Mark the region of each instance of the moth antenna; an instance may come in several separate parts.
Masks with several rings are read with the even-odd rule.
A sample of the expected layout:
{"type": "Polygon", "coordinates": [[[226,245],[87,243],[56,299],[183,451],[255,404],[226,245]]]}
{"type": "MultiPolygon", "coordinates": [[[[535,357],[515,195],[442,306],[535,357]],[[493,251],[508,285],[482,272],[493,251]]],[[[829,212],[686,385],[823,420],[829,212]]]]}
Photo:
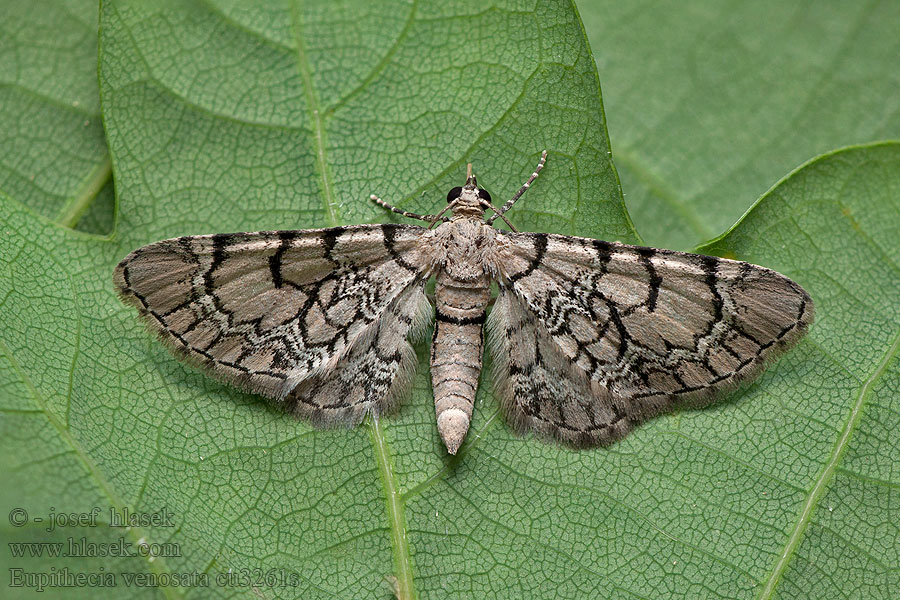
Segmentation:
{"type": "Polygon", "coordinates": [[[485,222],[490,225],[499,217],[502,217],[503,213],[509,210],[515,203],[527,190],[536,178],[537,178],[545,163],[547,158],[547,151],[543,150],[541,156],[540,161],[532,174],[511,199],[504,204],[498,211],[485,222]]]}

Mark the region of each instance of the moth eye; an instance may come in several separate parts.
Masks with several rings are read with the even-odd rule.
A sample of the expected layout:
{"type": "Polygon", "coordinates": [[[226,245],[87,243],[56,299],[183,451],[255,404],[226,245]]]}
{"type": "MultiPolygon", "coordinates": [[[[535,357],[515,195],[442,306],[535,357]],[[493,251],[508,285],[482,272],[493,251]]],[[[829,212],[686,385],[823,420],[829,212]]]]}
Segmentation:
{"type": "Polygon", "coordinates": [[[462,188],[458,186],[453,188],[448,192],[447,199],[448,203],[453,201],[461,196],[462,188]]]}
{"type": "Polygon", "coordinates": [[[489,202],[491,202],[491,197],[488,191],[484,189],[479,189],[479,198],[483,199],[489,202]]]}

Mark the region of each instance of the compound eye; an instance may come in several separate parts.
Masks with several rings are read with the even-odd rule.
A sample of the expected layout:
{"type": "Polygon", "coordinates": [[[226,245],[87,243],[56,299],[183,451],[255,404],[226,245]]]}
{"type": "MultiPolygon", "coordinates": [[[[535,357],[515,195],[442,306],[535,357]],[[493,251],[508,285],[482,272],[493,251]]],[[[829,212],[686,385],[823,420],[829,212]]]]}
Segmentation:
{"type": "Polygon", "coordinates": [[[491,202],[491,197],[488,191],[484,189],[479,189],[479,193],[478,194],[479,198],[483,199],[489,202],[491,202]]]}
{"type": "Polygon", "coordinates": [[[462,188],[458,186],[453,188],[448,192],[447,199],[448,203],[453,201],[461,196],[462,188]]]}

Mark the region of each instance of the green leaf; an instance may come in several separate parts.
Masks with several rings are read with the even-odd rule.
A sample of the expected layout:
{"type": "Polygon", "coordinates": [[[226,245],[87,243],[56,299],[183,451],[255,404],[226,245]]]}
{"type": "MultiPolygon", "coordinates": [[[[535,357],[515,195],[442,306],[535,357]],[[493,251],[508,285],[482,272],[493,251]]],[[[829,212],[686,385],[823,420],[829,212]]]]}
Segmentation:
{"type": "Polygon", "coordinates": [[[788,176],[756,203],[749,213],[727,233],[700,249],[705,252],[735,256],[796,275],[817,303],[818,322],[801,350],[782,361],[794,365],[795,388],[782,397],[754,385],[775,418],[767,442],[781,484],[798,485],[804,500],[791,516],[788,538],[762,584],[761,597],[819,597],[850,596],[890,598],[900,589],[900,526],[897,519],[898,504],[900,443],[895,433],[900,424],[897,401],[900,396],[900,246],[900,143],[885,143],[842,150],[817,158],[788,176]],[[799,421],[784,428],[785,418],[799,421]]]}
{"type": "Polygon", "coordinates": [[[739,3],[721,3],[698,0],[674,2],[619,2],[615,0],[583,0],[579,4],[602,81],[613,151],[631,214],[644,240],[650,244],[686,250],[726,229],[790,167],[834,148],[900,136],[900,80],[896,77],[900,22],[900,4],[893,2],[840,2],[824,6],[769,0],[739,3]]]}
{"type": "Polygon", "coordinates": [[[475,5],[296,5],[280,10],[207,3],[198,5],[110,2],[103,5],[100,62],[103,113],[117,184],[119,219],[112,239],[81,234],[41,219],[20,200],[0,197],[0,508],[24,507],[31,515],[128,507],[136,512],[171,511],[175,527],[141,525],[126,531],[99,526],[56,529],[0,523],[6,541],[172,542],[181,555],[156,558],[16,559],[3,547],[4,567],[116,573],[120,587],[66,589],[74,597],[168,596],[391,597],[393,588],[422,597],[807,597],[813,593],[888,597],[899,582],[896,515],[897,411],[900,310],[896,301],[900,143],[851,149],[815,161],[779,184],[736,228],[709,248],[778,269],[805,285],[817,302],[819,318],[807,340],[753,383],[714,408],[658,418],[611,448],[579,452],[515,436],[503,422],[484,380],[470,438],[457,458],[448,458],[436,433],[424,343],[415,389],[398,416],[354,430],[317,431],[180,363],[152,338],[112,291],[111,269],[130,249],[172,235],[388,220],[365,199],[374,191],[409,210],[433,211],[472,161],[494,198],[508,197],[531,171],[541,148],[551,151],[546,170],[510,216],[519,228],[635,241],[611,166],[594,66],[572,6],[553,3],[483,10],[475,5]],[[206,572],[210,586],[178,585],[124,589],[123,572],[167,576],[206,572]],[[220,585],[216,576],[256,568],[298,574],[297,587],[264,581],[220,585]]]}
{"type": "Polygon", "coordinates": [[[65,4],[54,0],[21,1],[3,0],[0,6],[0,120],[0,191],[17,199],[37,213],[71,227],[77,224],[85,211],[92,210],[91,218],[79,227],[83,230],[104,233],[110,231],[112,223],[112,197],[110,160],[103,133],[97,79],[97,0],[74,0],[65,4]],[[94,201],[105,185],[106,190],[100,203],[94,201]]]}

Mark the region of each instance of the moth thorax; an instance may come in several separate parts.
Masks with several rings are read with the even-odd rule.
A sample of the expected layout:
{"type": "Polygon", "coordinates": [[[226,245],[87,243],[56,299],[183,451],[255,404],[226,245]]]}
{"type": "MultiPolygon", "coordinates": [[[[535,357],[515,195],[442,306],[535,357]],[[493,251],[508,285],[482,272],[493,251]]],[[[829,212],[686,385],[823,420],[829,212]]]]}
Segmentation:
{"type": "Polygon", "coordinates": [[[485,209],[479,204],[473,204],[460,202],[454,207],[452,211],[455,216],[472,217],[480,218],[484,215],[485,209]]]}

